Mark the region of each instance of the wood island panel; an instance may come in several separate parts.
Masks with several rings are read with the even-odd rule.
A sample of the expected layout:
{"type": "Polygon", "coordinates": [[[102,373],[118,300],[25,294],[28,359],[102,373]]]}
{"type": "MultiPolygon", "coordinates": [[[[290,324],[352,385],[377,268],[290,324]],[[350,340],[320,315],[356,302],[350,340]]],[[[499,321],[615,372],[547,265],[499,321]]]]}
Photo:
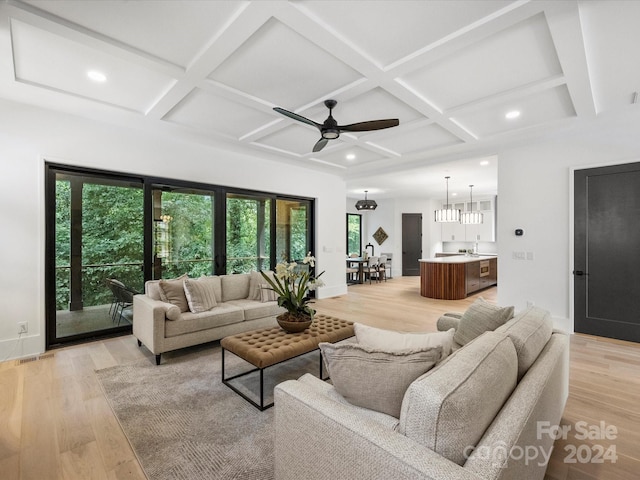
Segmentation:
{"type": "Polygon", "coordinates": [[[420,262],[420,291],[421,295],[429,298],[440,299],[458,300],[466,298],[467,294],[466,289],[466,263],[442,263],[420,262]]]}

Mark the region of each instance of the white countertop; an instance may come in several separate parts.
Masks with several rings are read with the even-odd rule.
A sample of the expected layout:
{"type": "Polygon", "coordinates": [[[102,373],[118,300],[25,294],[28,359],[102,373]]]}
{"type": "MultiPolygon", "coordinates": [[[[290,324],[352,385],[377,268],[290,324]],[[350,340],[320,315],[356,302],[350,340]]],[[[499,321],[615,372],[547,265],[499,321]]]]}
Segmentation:
{"type": "Polygon", "coordinates": [[[419,259],[419,262],[434,263],[469,263],[476,262],[482,260],[486,260],[492,258],[497,258],[497,255],[489,255],[467,256],[462,254],[460,255],[434,258],[426,259],[419,259]]]}

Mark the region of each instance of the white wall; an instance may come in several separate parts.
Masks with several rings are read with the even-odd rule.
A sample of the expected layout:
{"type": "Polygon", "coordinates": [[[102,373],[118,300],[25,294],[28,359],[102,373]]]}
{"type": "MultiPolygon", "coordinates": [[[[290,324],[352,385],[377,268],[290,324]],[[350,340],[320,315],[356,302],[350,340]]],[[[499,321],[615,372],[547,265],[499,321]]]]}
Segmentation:
{"type": "Polygon", "coordinates": [[[344,266],[345,244],[345,221],[343,211],[346,192],[344,181],[336,176],[313,172],[313,182],[309,182],[309,171],[303,168],[289,167],[256,157],[251,157],[203,146],[178,142],[164,136],[154,136],[146,132],[132,130],[0,100],[0,157],[3,178],[0,196],[2,231],[0,238],[0,289],[2,296],[3,313],[0,317],[0,361],[44,352],[44,164],[45,160],[94,168],[179,179],[316,198],[316,253],[318,268],[327,272],[322,276],[326,286],[318,291],[319,298],[346,293],[344,266]],[[28,322],[28,334],[18,340],[17,322],[28,322]]]}
{"type": "Polygon", "coordinates": [[[610,119],[605,117],[593,122],[592,126],[581,134],[567,135],[538,144],[505,150],[499,153],[498,177],[499,191],[498,230],[498,304],[513,305],[519,310],[525,308],[529,300],[551,312],[558,327],[573,331],[572,305],[573,301],[573,254],[572,169],[638,161],[640,150],[637,118],[624,118],[610,119]],[[515,260],[512,252],[532,252],[533,260],[515,260]],[[514,231],[517,227],[525,230],[524,237],[516,237],[514,231]]]}

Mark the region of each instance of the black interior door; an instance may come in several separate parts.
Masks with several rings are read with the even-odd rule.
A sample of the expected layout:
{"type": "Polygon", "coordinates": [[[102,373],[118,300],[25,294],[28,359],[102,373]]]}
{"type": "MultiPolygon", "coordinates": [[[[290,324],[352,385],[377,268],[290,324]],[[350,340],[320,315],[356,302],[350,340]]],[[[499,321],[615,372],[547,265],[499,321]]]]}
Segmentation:
{"type": "Polygon", "coordinates": [[[579,332],[631,341],[640,342],[640,163],[628,164],[575,171],[575,193],[574,264],[575,292],[574,297],[575,331],[579,332]]]}
{"type": "Polygon", "coordinates": [[[422,214],[402,214],[402,276],[418,276],[420,272],[418,260],[422,257],[422,214]]]}

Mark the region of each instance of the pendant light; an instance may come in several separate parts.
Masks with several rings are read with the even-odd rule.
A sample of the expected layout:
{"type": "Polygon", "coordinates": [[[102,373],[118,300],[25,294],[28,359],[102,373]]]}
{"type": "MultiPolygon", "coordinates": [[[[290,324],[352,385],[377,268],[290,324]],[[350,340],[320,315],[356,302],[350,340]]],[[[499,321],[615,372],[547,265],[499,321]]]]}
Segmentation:
{"type": "Polygon", "coordinates": [[[448,183],[450,176],[445,176],[447,186],[446,189],[446,201],[445,208],[441,209],[435,211],[435,222],[442,223],[447,223],[460,222],[460,213],[461,213],[459,209],[452,209],[449,203],[448,198],[448,183]]]}
{"type": "Polygon", "coordinates": [[[358,211],[363,210],[375,210],[377,207],[377,203],[373,200],[368,200],[367,197],[367,190],[365,190],[365,199],[363,200],[359,200],[355,205],[355,206],[358,211]]]}
{"type": "Polygon", "coordinates": [[[469,212],[462,213],[461,220],[461,224],[483,224],[483,215],[480,211],[473,212],[473,202],[472,191],[473,185],[469,185],[470,189],[470,201],[471,207],[469,212]]]}

